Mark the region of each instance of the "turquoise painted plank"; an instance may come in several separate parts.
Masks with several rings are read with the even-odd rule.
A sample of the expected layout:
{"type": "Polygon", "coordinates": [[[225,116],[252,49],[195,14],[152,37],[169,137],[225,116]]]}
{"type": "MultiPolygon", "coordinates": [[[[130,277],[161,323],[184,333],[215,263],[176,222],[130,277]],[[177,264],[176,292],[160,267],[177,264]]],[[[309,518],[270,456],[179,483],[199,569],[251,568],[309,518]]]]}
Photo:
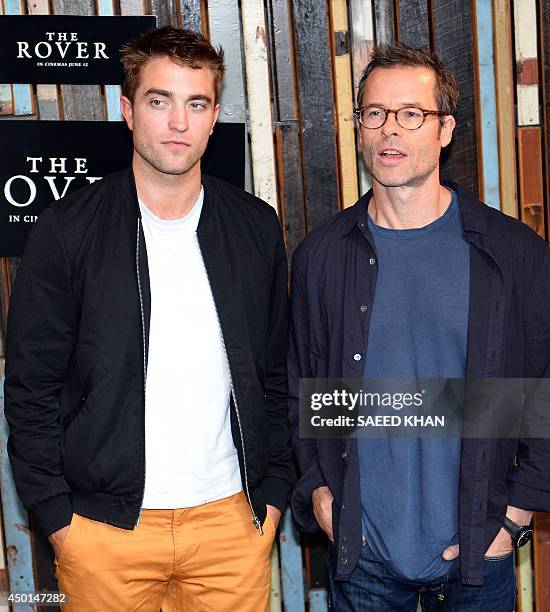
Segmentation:
{"type": "Polygon", "coordinates": [[[113,0],[96,0],[97,6],[97,14],[107,16],[114,15],[113,0]]]}
{"type": "Polygon", "coordinates": [[[311,589],[309,592],[309,612],[327,612],[328,608],[328,600],[327,591],[324,589],[311,589]]]}
{"type": "MultiPolygon", "coordinates": [[[[35,586],[33,573],[32,550],[28,516],[17,495],[7,452],[8,426],[4,416],[4,379],[3,376],[0,380],[0,491],[2,506],[6,555],[10,592],[26,592],[35,591],[35,586]]],[[[17,611],[29,611],[33,609],[29,606],[16,606],[17,611]]]]}
{"type": "MultiPolygon", "coordinates": [[[[33,114],[33,99],[32,86],[25,84],[13,84],[13,115],[28,115],[33,114]]],[[[23,15],[22,5],[20,0],[4,0],[4,15],[23,15]]]]}
{"type": "Polygon", "coordinates": [[[477,46],[479,62],[480,110],[483,169],[484,201],[493,208],[500,209],[499,158],[496,95],[496,85],[494,69],[493,22],[492,3],[487,0],[476,0],[477,32],[477,46]]]}
{"type": "Polygon", "coordinates": [[[33,99],[31,86],[26,84],[13,84],[13,93],[14,115],[29,115],[33,114],[33,99]]]}
{"type": "Polygon", "coordinates": [[[290,509],[287,510],[281,522],[279,533],[279,540],[282,584],[282,589],[284,609],[290,612],[303,612],[305,608],[304,581],[302,562],[302,553],[299,538],[292,522],[290,509]]]}
{"type": "Polygon", "coordinates": [[[110,121],[122,121],[123,117],[120,108],[120,100],[121,90],[119,85],[108,85],[104,86],[107,111],[107,119],[110,121]]]}
{"type": "MultiPolygon", "coordinates": [[[[104,88],[105,99],[107,111],[107,119],[110,121],[122,121],[122,115],[120,109],[120,85],[105,85],[104,88]]],[[[113,16],[114,14],[113,0],[97,0],[97,14],[100,16],[113,16]]]]}

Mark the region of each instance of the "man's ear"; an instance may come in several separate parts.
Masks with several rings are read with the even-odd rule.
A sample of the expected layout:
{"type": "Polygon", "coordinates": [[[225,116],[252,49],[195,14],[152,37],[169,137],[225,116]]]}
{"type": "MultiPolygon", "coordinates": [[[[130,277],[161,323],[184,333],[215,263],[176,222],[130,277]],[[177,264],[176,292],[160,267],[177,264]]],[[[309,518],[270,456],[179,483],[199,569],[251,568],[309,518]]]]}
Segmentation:
{"type": "Polygon", "coordinates": [[[214,109],[213,116],[212,127],[211,125],[210,135],[212,135],[215,124],[216,123],[221,109],[221,105],[220,104],[216,104],[214,109]]]}
{"type": "Polygon", "coordinates": [[[440,136],[441,146],[445,147],[451,142],[454,129],[456,125],[456,121],[453,115],[448,115],[444,117],[444,122],[441,128],[440,132],[440,136]]]}
{"type": "Polygon", "coordinates": [[[130,130],[133,130],[133,110],[131,101],[125,96],[120,96],[120,104],[121,112],[130,130]]]}

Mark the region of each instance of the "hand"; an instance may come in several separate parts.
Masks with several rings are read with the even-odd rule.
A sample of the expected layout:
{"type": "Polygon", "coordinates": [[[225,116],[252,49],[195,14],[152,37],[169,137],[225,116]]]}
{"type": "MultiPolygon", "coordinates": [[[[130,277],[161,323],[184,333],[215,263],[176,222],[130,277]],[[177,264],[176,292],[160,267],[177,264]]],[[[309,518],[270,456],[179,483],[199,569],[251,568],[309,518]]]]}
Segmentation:
{"type": "MultiPolygon", "coordinates": [[[[513,545],[511,535],[502,527],[493,541],[487,550],[484,556],[495,557],[504,556],[513,550],[513,545]]],[[[520,509],[512,506],[507,506],[506,516],[515,523],[519,525],[529,525],[532,517],[532,512],[520,509]]]]}
{"type": "Polygon", "coordinates": [[[313,512],[316,520],[321,528],[326,534],[331,542],[334,543],[332,519],[332,512],[333,496],[328,486],[322,486],[314,490],[312,494],[312,498],[313,512]]]}
{"type": "Polygon", "coordinates": [[[53,548],[56,560],[59,559],[60,554],[66,537],[69,530],[69,524],[49,535],[48,538],[53,548]]]}
{"type": "Polygon", "coordinates": [[[443,559],[447,561],[451,561],[457,558],[458,557],[460,552],[459,545],[451,545],[444,550],[442,554],[443,559]]]}
{"type": "MultiPolygon", "coordinates": [[[[485,556],[493,557],[504,556],[512,550],[513,546],[510,534],[502,527],[493,541],[487,550],[485,556]]],[[[518,525],[529,525],[532,517],[532,512],[520,509],[512,506],[507,506],[506,516],[518,525]]],[[[453,560],[459,556],[459,545],[453,545],[448,547],[443,551],[442,556],[445,560],[453,560]]]]}
{"type": "Polygon", "coordinates": [[[271,518],[275,527],[276,530],[277,528],[281,518],[281,512],[277,507],[270,505],[266,505],[267,512],[271,518]]]}

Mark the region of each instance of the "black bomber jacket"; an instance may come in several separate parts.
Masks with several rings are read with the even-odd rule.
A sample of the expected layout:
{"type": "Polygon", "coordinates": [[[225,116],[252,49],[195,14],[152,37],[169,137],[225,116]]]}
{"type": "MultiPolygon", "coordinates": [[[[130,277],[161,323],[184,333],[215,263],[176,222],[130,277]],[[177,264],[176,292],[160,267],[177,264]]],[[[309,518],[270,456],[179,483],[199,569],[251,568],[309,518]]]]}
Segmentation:
{"type": "MultiPolygon", "coordinates": [[[[112,174],[64,198],[43,213],[31,233],[16,280],[9,313],[6,359],[5,412],[10,428],[8,451],[19,496],[38,527],[48,534],[70,523],[72,512],[125,529],[133,529],[139,520],[145,479],[145,385],[151,300],[146,249],[132,170],[112,174]]],[[[220,180],[203,175],[205,195],[197,235],[218,314],[231,376],[231,429],[239,460],[243,488],[251,507],[251,517],[261,534],[267,503],[283,510],[293,483],[293,470],[288,438],[286,361],[287,343],[287,263],[279,222],[273,209],[263,201],[220,180]]]]}

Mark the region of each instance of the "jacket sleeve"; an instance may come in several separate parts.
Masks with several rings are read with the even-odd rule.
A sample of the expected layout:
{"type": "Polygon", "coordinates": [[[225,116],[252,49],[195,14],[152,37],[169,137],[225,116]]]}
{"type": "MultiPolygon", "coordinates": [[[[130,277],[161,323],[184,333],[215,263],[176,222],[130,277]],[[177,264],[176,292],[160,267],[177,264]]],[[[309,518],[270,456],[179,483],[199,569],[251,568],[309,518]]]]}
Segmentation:
{"type": "Polygon", "coordinates": [[[284,512],[295,478],[291,451],[289,442],[286,357],[288,344],[288,267],[281,229],[277,216],[273,212],[273,222],[276,238],[271,283],[268,340],[264,385],[269,426],[270,450],[268,472],[261,486],[267,504],[272,505],[284,512]]]}
{"type": "Polygon", "coordinates": [[[545,247],[542,264],[526,298],[524,320],[525,346],[525,377],[529,379],[538,378],[536,382],[528,381],[531,392],[527,394],[527,398],[523,419],[522,436],[519,440],[515,464],[510,473],[510,491],[509,504],[525,510],[550,512],[550,249],[545,247]]]}
{"type": "Polygon", "coordinates": [[[75,302],[72,294],[68,259],[61,229],[52,210],[48,208],[40,217],[30,235],[21,265],[18,270],[9,310],[6,351],[5,413],[9,426],[8,452],[17,490],[22,503],[30,512],[35,525],[48,535],[70,523],[72,511],[69,486],[65,480],[61,453],[60,414],[58,397],[64,383],[65,374],[75,343],[77,320],[75,302]]]}
{"type": "Polygon", "coordinates": [[[292,448],[300,471],[300,477],[291,498],[291,507],[294,519],[299,528],[305,531],[314,532],[319,530],[319,526],[313,514],[311,496],[316,487],[327,485],[319,464],[316,439],[301,438],[299,430],[299,391],[300,379],[314,377],[310,364],[309,309],[305,278],[306,273],[302,247],[294,253],[292,269],[290,313],[290,341],[288,359],[289,401],[289,412],[292,448]]]}

